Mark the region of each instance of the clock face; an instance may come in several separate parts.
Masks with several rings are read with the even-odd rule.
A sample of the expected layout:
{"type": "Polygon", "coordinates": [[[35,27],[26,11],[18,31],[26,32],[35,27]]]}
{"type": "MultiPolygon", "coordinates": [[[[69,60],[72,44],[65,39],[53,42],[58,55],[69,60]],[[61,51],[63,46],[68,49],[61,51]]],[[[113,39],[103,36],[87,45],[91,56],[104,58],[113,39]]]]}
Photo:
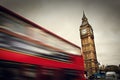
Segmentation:
{"type": "Polygon", "coordinates": [[[85,35],[87,33],[87,29],[82,29],[81,33],[83,34],[81,35],[85,35]]]}

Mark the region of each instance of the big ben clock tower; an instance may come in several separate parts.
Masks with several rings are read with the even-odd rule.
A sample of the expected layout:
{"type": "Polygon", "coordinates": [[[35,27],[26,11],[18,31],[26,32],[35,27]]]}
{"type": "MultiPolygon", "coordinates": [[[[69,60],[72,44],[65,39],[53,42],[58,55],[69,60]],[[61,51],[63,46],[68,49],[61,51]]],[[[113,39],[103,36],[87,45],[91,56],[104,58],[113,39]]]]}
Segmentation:
{"type": "Polygon", "coordinates": [[[90,76],[95,73],[97,72],[98,68],[98,63],[96,55],[96,52],[94,40],[94,35],[93,30],[91,26],[88,22],[88,20],[83,11],[82,25],[81,23],[80,30],[80,34],[81,40],[82,50],[83,54],[82,54],[84,58],[84,63],[85,69],[88,75],[89,76],[90,76]]]}

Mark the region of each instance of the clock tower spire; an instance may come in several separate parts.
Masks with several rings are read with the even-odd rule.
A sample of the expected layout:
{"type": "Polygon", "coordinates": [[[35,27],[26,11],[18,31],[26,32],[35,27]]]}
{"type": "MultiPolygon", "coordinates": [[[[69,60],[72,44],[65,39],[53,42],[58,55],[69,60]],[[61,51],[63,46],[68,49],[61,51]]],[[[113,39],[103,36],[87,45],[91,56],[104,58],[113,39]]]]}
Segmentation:
{"type": "Polygon", "coordinates": [[[80,27],[80,34],[81,40],[82,50],[83,54],[82,54],[84,58],[84,63],[85,69],[88,75],[89,76],[90,76],[95,73],[97,72],[98,68],[98,63],[96,53],[95,44],[94,39],[94,35],[93,30],[91,26],[88,22],[88,20],[86,16],[85,15],[84,10],[83,12],[82,23],[80,27]]]}
{"type": "Polygon", "coordinates": [[[83,21],[87,20],[87,16],[86,18],[85,14],[83,10],[83,16],[82,20],[85,20],[83,21]]]}
{"type": "Polygon", "coordinates": [[[84,12],[83,10],[83,13],[82,21],[82,25],[90,24],[88,22],[88,20],[84,12]]]}

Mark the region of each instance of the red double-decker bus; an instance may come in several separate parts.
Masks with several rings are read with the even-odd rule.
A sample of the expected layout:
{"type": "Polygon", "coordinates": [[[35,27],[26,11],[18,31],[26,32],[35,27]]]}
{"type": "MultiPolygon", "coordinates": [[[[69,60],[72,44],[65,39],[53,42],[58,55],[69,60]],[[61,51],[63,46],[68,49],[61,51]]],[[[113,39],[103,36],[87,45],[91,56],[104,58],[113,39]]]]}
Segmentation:
{"type": "Polygon", "coordinates": [[[80,47],[79,47],[72,43],[60,37],[53,33],[34,23],[11,11],[1,6],[0,7],[0,80],[84,80],[84,69],[83,58],[80,54],[80,47]]]}

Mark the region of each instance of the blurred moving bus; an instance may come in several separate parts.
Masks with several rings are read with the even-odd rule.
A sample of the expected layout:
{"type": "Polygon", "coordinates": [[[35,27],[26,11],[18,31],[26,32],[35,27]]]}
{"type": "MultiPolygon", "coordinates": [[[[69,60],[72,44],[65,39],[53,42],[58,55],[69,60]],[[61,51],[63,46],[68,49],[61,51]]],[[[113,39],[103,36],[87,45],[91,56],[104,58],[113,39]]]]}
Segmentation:
{"type": "Polygon", "coordinates": [[[72,43],[64,39],[36,24],[30,21],[11,11],[1,6],[0,7],[0,80],[85,80],[84,77],[84,69],[83,58],[80,54],[80,47],[79,47],[72,43]]]}

